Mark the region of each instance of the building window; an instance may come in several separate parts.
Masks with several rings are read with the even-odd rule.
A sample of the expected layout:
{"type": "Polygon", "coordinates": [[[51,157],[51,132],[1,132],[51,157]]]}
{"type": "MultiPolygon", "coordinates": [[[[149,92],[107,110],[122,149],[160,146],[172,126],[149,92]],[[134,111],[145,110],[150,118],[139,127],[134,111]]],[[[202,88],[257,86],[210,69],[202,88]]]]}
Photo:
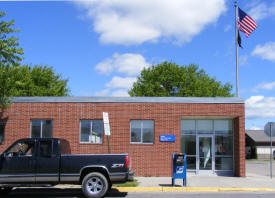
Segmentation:
{"type": "Polygon", "coordinates": [[[102,143],[103,135],[103,120],[80,120],[80,142],[83,143],[102,143]]]}
{"type": "Polygon", "coordinates": [[[132,120],[130,121],[131,135],[131,143],[154,143],[154,121],[152,120],[132,120]]]}
{"type": "Polygon", "coordinates": [[[218,170],[232,170],[233,168],[233,124],[232,120],[214,120],[214,124],[215,142],[215,169],[218,170]]]}
{"type": "MultiPolygon", "coordinates": [[[[209,163],[207,164],[212,166],[212,162],[214,163],[213,170],[218,171],[233,171],[233,120],[181,120],[181,152],[186,153],[187,157],[187,170],[203,170],[200,165],[201,160],[206,160],[204,161],[209,163]],[[204,154],[209,154],[209,157],[205,157],[204,154]]],[[[204,167],[207,163],[203,163],[204,167]]],[[[209,168],[212,169],[212,167],[209,168]]]]}
{"type": "Polygon", "coordinates": [[[51,120],[31,120],[31,137],[34,138],[49,138],[53,137],[53,121],[51,120]]]}
{"type": "Polygon", "coordinates": [[[0,144],[3,144],[4,140],[5,130],[6,123],[6,120],[0,120],[0,144]]]}

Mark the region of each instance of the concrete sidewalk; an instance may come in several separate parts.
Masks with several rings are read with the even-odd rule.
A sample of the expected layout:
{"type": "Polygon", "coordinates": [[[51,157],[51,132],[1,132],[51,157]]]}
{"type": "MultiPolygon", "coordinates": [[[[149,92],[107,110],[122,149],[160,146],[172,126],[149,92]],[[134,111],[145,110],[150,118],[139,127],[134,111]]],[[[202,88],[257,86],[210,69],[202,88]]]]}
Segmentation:
{"type": "Polygon", "coordinates": [[[139,183],[138,187],[117,187],[116,189],[122,192],[138,192],[142,191],[153,192],[210,192],[217,192],[240,191],[260,191],[264,192],[271,191],[275,192],[275,179],[269,179],[271,177],[249,174],[244,178],[236,177],[214,176],[187,176],[187,187],[183,187],[183,180],[177,179],[175,183],[176,187],[171,187],[171,177],[135,177],[139,183]]]}
{"type": "MultiPolygon", "coordinates": [[[[275,177],[274,179],[270,179],[270,178],[271,177],[248,174],[246,178],[235,177],[213,176],[187,176],[187,187],[208,187],[229,188],[274,188],[275,190],[275,177]]],[[[171,177],[135,177],[135,179],[137,179],[139,183],[138,187],[171,187],[171,177]]],[[[183,186],[183,182],[181,179],[177,179],[175,183],[177,187],[178,186],[183,186]]]]}
{"type": "MultiPolygon", "coordinates": [[[[270,166],[269,161],[246,161],[246,177],[244,178],[237,177],[217,176],[192,175],[187,173],[187,187],[207,187],[228,188],[275,188],[275,163],[273,163],[273,179],[271,179],[269,174],[270,166]]],[[[171,187],[171,177],[135,177],[139,183],[139,187],[171,187]]],[[[179,186],[183,186],[182,180],[177,179],[175,183],[179,186]]]]}

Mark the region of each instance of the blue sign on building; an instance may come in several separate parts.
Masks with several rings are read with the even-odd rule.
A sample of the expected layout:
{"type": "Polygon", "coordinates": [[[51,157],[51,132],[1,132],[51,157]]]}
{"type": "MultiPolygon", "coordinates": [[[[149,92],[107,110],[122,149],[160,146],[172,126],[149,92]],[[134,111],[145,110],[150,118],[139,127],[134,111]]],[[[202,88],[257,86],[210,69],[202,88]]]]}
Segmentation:
{"type": "Polygon", "coordinates": [[[160,142],[175,142],[175,135],[160,135],[160,142]]]}

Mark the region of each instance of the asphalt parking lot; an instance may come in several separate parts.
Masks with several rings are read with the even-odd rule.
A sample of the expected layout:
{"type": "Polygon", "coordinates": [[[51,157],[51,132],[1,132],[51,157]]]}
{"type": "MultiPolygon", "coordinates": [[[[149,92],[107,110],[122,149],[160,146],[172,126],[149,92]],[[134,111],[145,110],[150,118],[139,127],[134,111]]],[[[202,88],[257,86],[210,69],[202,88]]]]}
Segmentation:
{"type": "MultiPolygon", "coordinates": [[[[82,192],[81,188],[75,188],[71,189],[67,188],[66,189],[56,188],[17,188],[12,191],[9,195],[5,196],[7,198],[19,198],[17,197],[24,198],[85,198],[85,197],[82,193],[82,192]]],[[[116,190],[112,189],[105,197],[126,197],[128,193],[126,192],[120,192],[116,190]]]]}
{"type": "MultiPolygon", "coordinates": [[[[267,161],[258,160],[256,161],[246,161],[246,170],[247,176],[254,175],[258,175],[259,177],[266,176],[270,176],[270,161],[266,160],[267,161]]],[[[275,180],[275,160],[273,160],[272,163],[272,175],[274,178],[275,180]]]]}

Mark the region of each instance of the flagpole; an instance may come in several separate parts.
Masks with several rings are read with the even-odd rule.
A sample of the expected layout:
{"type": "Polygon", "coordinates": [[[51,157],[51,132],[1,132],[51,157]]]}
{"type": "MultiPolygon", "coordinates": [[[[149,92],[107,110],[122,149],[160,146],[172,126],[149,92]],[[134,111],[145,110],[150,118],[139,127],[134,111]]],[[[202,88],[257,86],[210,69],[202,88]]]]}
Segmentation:
{"type": "Polygon", "coordinates": [[[236,96],[239,97],[239,72],[238,57],[238,10],[237,1],[235,1],[235,37],[236,53],[236,96]]]}

